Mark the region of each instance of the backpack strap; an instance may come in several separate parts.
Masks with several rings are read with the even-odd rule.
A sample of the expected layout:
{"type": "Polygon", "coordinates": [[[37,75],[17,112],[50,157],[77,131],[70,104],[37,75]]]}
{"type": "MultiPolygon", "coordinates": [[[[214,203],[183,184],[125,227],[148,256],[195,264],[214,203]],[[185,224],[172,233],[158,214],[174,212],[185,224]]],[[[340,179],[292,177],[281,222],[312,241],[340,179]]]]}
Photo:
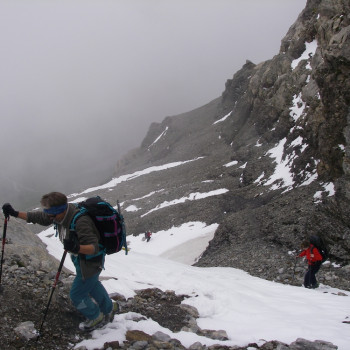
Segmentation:
{"type": "MultiPolygon", "coordinates": [[[[106,250],[99,242],[99,252],[95,254],[79,254],[80,256],[86,260],[91,260],[97,258],[99,258],[102,254],[102,268],[104,268],[104,257],[106,254],[106,250]]],[[[75,204],[76,207],[80,209],[80,210],[73,218],[70,225],[70,231],[74,234],[76,234],[76,223],[79,218],[85,215],[88,215],[86,209],[82,208],[75,204]]]]}
{"type": "Polygon", "coordinates": [[[82,216],[87,214],[87,212],[85,208],[81,207],[79,207],[79,205],[75,203],[72,204],[74,204],[76,208],[80,210],[78,213],[76,213],[72,220],[70,224],[70,231],[76,232],[76,221],[82,216]]]}

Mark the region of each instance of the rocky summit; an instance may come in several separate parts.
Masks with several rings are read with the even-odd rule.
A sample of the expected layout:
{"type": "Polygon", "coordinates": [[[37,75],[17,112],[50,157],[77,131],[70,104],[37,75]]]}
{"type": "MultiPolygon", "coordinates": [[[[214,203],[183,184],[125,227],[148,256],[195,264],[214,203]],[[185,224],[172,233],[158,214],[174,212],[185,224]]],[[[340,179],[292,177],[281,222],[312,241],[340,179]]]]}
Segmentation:
{"type": "MultiPolygon", "coordinates": [[[[312,235],[321,235],[330,249],[329,261],[323,265],[319,274],[319,281],[333,287],[350,290],[350,149],[350,78],[350,4],[348,0],[308,0],[304,9],[281,42],[280,50],[272,59],[257,64],[249,61],[226,82],[222,95],[202,107],[180,115],[167,117],[160,123],[152,123],[140,147],[127,153],[116,165],[115,178],[108,183],[71,196],[72,200],[97,194],[115,205],[118,199],[121,203],[128,234],[137,235],[149,230],[155,232],[186,223],[196,221],[219,225],[214,237],[196,263],[199,266],[227,266],[242,269],[255,276],[283,283],[301,285],[305,268],[296,257],[302,241],[312,235]]],[[[12,338],[10,328],[3,322],[15,316],[17,311],[12,296],[22,299],[15,286],[20,284],[28,287],[28,274],[35,277],[37,288],[23,289],[33,300],[25,305],[28,310],[39,308],[35,301],[43,299],[43,286],[47,284],[42,271],[52,271],[50,257],[41,255],[45,247],[21,226],[11,238],[14,249],[7,245],[8,263],[3,278],[11,292],[1,299],[1,327],[5,349],[26,348],[20,337],[12,338]],[[34,254],[34,260],[29,264],[25,258],[34,254]]],[[[161,324],[175,330],[185,327],[193,332],[202,332],[209,336],[226,336],[212,331],[199,329],[195,321],[195,310],[179,308],[181,296],[156,290],[140,291],[133,300],[119,300],[122,310],[131,310],[154,318],[161,324]],[[156,306],[161,300],[177,316],[172,324],[167,324],[168,318],[163,318],[156,306]],[[145,308],[144,299],[151,304],[145,308]]],[[[105,349],[183,349],[176,340],[168,339],[161,334],[151,335],[129,332],[126,344],[106,344],[105,349]]],[[[299,339],[289,345],[269,341],[259,349],[335,349],[335,345],[299,339]]],[[[58,349],[69,348],[77,339],[73,333],[61,337],[61,331],[48,323],[48,333],[54,337],[58,349]]],[[[63,287],[61,301],[65,306],[67,295],[63,287]]],[[[38,344],[44,349],[47,344],[44,337],[38,344]]],[[[201,344],[192,344],[191,349],[202,349],[201,344]]],[[[72,323],[77,323],[79,318],[70,318],[72,323]]],[[[255,343],[245,348],[259,348],[255,343]]],[[[37,227],[31,226],[32,231],[37,233],[37,227]]]]}
{"type": "Polygon", "coordinates": [[[228,266],[240,268],[260,277],[292,284],[295,256],[303,239],[315,234],[322,236],[330,248],[330,261],[327,272],[319,277],[329,285],[349,289],[350,282],[347,277],[350,259],[350,186],[349,148],[350,92],[350,3],[342,0],[308,0],[305,8],[282,40],[280,51],[270,60],[257,64],[248,61],[226,84],[222,96],[195,110],[179,115],[165,118],[162,123],[153,123],[139,148],[131,151],[118,162],[116,169],[117,186],[105,194],[110,201],[118,197],[129,211],[125,212],[129,233],[136,235],[148,230],[158,231],[192,221],[220,224],[214,238],[197,263],[198,266],[228,266]]]}

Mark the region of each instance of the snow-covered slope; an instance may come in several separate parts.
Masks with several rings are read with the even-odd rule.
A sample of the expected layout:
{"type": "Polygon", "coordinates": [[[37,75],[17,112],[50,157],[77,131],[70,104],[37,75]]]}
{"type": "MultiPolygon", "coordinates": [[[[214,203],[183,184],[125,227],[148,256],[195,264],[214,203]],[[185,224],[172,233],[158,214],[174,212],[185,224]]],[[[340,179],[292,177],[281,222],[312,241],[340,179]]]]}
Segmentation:
{"type": "MultiPolygon", "coordinates": [[[[158,288],[162,290],[173,290],[178,294],[184,294],[189,296],[183,303],[196,307],[199,312],[198,326],[204,329],[225,330],[230,340],[225,341],[217,341],[188,332],[173,333],[152,320],[136,321],[133,313],[116,315],[113,322],[107,325],[103,329],[94,331],[91,339],[82,341],[76,346],[85,345],[88,349],[101,348],[106,341],[124,342],[126,330],[141,330],[149,334],[159,331],[179,340],[187,347],[196,342],[209,345],[216,344],[243,346],[254,342],[261,344],[269,340],[277,340],[290,343],[301,337],[312,341],[320,339],[337,344],[340,350],[347,350],[350,343],[349,325],[342,323],[350,314],[350,293],[343,291],[338,295],[339,291],[323,285],[317,290],[310,290],[299,287],[280,284],[253,277],[239,269],[218,267],[208,268],[195,267],[188,265],[200,255],[203,248],[203,241],[210,238],[217,225],[208,226],[199,222],[191,222],[180,227],[161,232],[154,232],[150,241],[146,242],[143,235],[129,237],[130,250],[128,256],[121,252],[106,257],[106,264],[102,276],[107,277],[103,282],[109,293],[120,293],[127,298],[135,295],[135,290],[146,288],[158,288]],[[179,254],[185,244],[186,254],[179,254]],[[177,261],[171,260],[174,255],[177,261]]],[[[51,254],[60,259],[63,252],[62,245],[54,236],[52,227],[39,234],[51,254]]],[[[67,258],[66,267],[74,270],[71,262],[67,258]]]]}

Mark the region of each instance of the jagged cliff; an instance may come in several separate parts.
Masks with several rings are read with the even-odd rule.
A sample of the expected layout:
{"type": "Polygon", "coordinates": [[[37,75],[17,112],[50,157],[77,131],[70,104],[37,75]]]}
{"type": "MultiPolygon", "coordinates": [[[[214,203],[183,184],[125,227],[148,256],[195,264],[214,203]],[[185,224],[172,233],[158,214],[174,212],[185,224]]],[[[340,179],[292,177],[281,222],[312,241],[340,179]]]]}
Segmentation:
{"type": "Polygon", "coordinates": [[[288,258],[288,251],[298,249],[302,238],[314,233],[320,234],[326,238],[331,247],[331,260],[346,266],[349,262],[350,243],[349,186],[349,132],[348,121],[350,117],[350,5],[348,1],[309,0],[305,8],[281,42],[280,52],[270,60],[257,64],[248,61],[226,84],[222,96],[202,107],[181,115],[165,118],[163,122],[152,124],[140,148],[132,151],[119,161],[116,171],[117,176],[173,162],[193,160],[185,164],[160,172],[153,172],[127,183],[118,185],[117,191],[126,206],[137,203],[138,210],[127,213],[129,232],[137,235],[146,229],[157,230],[194,220],[220,224],[214,238],[198,263],[202,266],[218,265],[239,267],[263,277],[272,278],[278,274],[277,270],[290,268],[294,258],[288,258]],[[226,188],[228,192],[198,200],[189,200],[191,193],[208,193],[226,188]],[[151,209],[179,198],[189,199],[181,204],[170,206],[148,213],[151,209]]]}

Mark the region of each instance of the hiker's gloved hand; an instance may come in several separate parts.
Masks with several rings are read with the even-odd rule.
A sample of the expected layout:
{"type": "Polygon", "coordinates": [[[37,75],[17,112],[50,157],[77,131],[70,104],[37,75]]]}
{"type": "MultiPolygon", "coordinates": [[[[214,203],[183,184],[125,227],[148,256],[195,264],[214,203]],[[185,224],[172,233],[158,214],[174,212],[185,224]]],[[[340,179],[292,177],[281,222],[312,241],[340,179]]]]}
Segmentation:
{"type": "Polygon", "coordinates": [[[72,238],[74,239],[64,239],[63,241],[64,249],[72,253],[76,254],[78,253],[80,249],[80,245],[78,241],[79,240],[72,238]]]}
{"type": "Polygon", "coordinates": [[[14,209],[9,203],[5,203],[2,207],[3,213],[6,218],[9,218],[9,216],[18,217],[19,212],[15,210],[14,209]]]}

